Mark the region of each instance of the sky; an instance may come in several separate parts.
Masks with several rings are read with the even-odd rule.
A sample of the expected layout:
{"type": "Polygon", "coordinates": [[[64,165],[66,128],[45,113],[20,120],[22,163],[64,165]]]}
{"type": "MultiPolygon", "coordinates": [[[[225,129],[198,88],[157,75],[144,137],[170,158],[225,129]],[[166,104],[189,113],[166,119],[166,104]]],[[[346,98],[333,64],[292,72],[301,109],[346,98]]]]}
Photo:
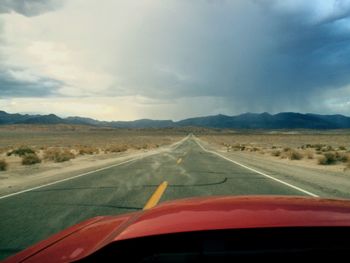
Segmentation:
{"type": "Polygon", "coordinates": [[[234,115],[246,112],[267,112],[274,113],[287,111],[350,115],[350,0],[137,0],[0,0],[0,110],[11,112],[48,114],[54,113],[60,116],[81,116],[104,120],[131,120],[143,118],[180,120],[189,117],[221,114],[234,115]]]}

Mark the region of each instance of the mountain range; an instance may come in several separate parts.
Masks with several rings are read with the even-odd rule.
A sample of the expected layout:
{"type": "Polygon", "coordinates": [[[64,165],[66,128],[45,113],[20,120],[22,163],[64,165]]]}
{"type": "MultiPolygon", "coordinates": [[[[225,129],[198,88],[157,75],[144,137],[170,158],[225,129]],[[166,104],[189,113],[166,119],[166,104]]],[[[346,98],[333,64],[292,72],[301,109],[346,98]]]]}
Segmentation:
{"type": "Polygon", "coordinates": [[[156,128],[193,126],[211,128],[225,128],[248,129],[292,129],[296,128],[305,129],[339,129],[350,128],[350,117],[338,114],[336,115],[304,114],[300,113],[286,112],[276,114],[262,113],[245,113],[240,115],[232,116],[222,115],[222,114],[211,116],[190,118],[178,121],[166,120],[159,120],[143,119],[132,121],[99,121],[94,119],[81,117],[73,117],[61,118],[54,114],[45,115],[11,114],[4,111],[0,111],[0,125],[21,124],[60,124],[83,125],[88,125],[104,127],[123,128],[156,128]]]}

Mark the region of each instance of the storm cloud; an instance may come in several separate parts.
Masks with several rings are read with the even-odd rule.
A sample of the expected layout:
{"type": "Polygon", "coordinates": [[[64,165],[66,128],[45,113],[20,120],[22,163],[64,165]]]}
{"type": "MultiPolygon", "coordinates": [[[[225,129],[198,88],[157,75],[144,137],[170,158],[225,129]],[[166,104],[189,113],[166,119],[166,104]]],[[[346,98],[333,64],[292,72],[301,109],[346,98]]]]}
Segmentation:
{"type": "Polygon", "coordinates": [[[36,97],[59,96],[57,90],[62,86],[62,82],[52,79],[41,77],[28,74],[28,72],[18,69],[4,70],[0,68],[0,98],[15,97],[36,97]]]}
{"type": "MultiPolygon", "coordinates": [[[[114,112],[116,118],[122,118],[122,111],[134,112],[134,118],[182,118],[194,115],[222,114],[235,114],[245,112],[273,112],[288,111],[350,114],[350,12],[350,0],[301,0],[193,1],[140,1],[99,1],[95,0],[77,1],[67,1],[57,10],[42,16],[28,17],[8,16],[3,21],[3,37],[7,47],[0,50],[4,58],[3,68],[18,67],[42,78],[31,91],[39,97],[51,95],[75,98],[100,97],[100,103],[95,107],[102,107],[104,100],[109,112],[114,112]],[[102,99],[105,97],[115,98],[116,103],[102,99]]],[[[0,12],[14,11],[28,16],[58,9],[57,1],[5,1],[0,12]],[[18,6],[9,2],[23,3],[18,6]]],[[[0,75],[0,92],[6,91],[7,96],[15,98],[20,95],[20,83],[12,86],[5,82],[5,75],[0,75]]],[[[101,115],[87,114],[92,117],[105,118],[101,115]]]]}
{"type": "Polygon", "coordinates": [[[284,110],[307,111],[310,104],[322,93],[329,89],[334,90],[346,86],[350,81],[350,37],[348,16],[350,9],[349,1],[328,1],[334,4],[316,9],[326,1],[298,1],[248,1],[193,1],[185,2],[181,1],[170,8],[165,6],[161,11],[144,18],[141,25],[137,25],[127,33],[127,39],[133,39],[122,50],[121,54],[125,54],[115,71],[121,73],[120,82],[121,92],[132,93],[161,98],[210,96],[226,98],[233,111],[279,111],[284,110]]]}
{"type": "Polygon", "coordinates": [[[62,1],[64,0],[1,0],[0,7],[0,13],[9,13],[14,12],[27,16],[33,16],[41,14],[46,12],[55,10],[62,6],[62,1]]]}

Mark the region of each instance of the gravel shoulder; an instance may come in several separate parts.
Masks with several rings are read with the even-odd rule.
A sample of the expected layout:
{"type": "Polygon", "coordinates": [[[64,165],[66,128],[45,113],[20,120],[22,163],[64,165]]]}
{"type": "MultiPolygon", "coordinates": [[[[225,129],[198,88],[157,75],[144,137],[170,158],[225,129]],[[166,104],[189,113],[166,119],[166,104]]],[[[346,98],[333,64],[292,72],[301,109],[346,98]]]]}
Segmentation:
{"type": "Polygon", "coordinates": [[[271,157],[262,155],[258,153],[237,151],[229,152],[223,147],[213,143],[209,143],[205,141],[201,140],[201,144],[207,149],[216,151],[226,157],[272,176],[276,178],[299,187],[322,197],[327,198],[350,198],[350,170],[345,171],[339,166],[324,167],[306,162],[285,160],[272,159],[271,157]]]}

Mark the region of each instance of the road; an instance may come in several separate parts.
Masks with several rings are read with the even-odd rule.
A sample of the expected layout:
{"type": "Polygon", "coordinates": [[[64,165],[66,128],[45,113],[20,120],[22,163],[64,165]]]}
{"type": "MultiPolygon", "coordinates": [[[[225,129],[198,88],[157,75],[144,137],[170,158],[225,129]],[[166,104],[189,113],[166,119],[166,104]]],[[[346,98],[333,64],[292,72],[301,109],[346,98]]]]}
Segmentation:
{"type": "Polygon", "coordinates": [[[195,196],[220,195],[306,195],[306,193],[227,160],[202,148],[193,135],[189,137],[168,151],[162,152],[116,166],[101,170],[68,180],[15,195],[0,199],[0,259],[17,252],[69,226],[91,217],[102,215],[120,214],[139,210],[143,208],[151,195],[163,181],[169,182],[159,202],[195,196]]]}

